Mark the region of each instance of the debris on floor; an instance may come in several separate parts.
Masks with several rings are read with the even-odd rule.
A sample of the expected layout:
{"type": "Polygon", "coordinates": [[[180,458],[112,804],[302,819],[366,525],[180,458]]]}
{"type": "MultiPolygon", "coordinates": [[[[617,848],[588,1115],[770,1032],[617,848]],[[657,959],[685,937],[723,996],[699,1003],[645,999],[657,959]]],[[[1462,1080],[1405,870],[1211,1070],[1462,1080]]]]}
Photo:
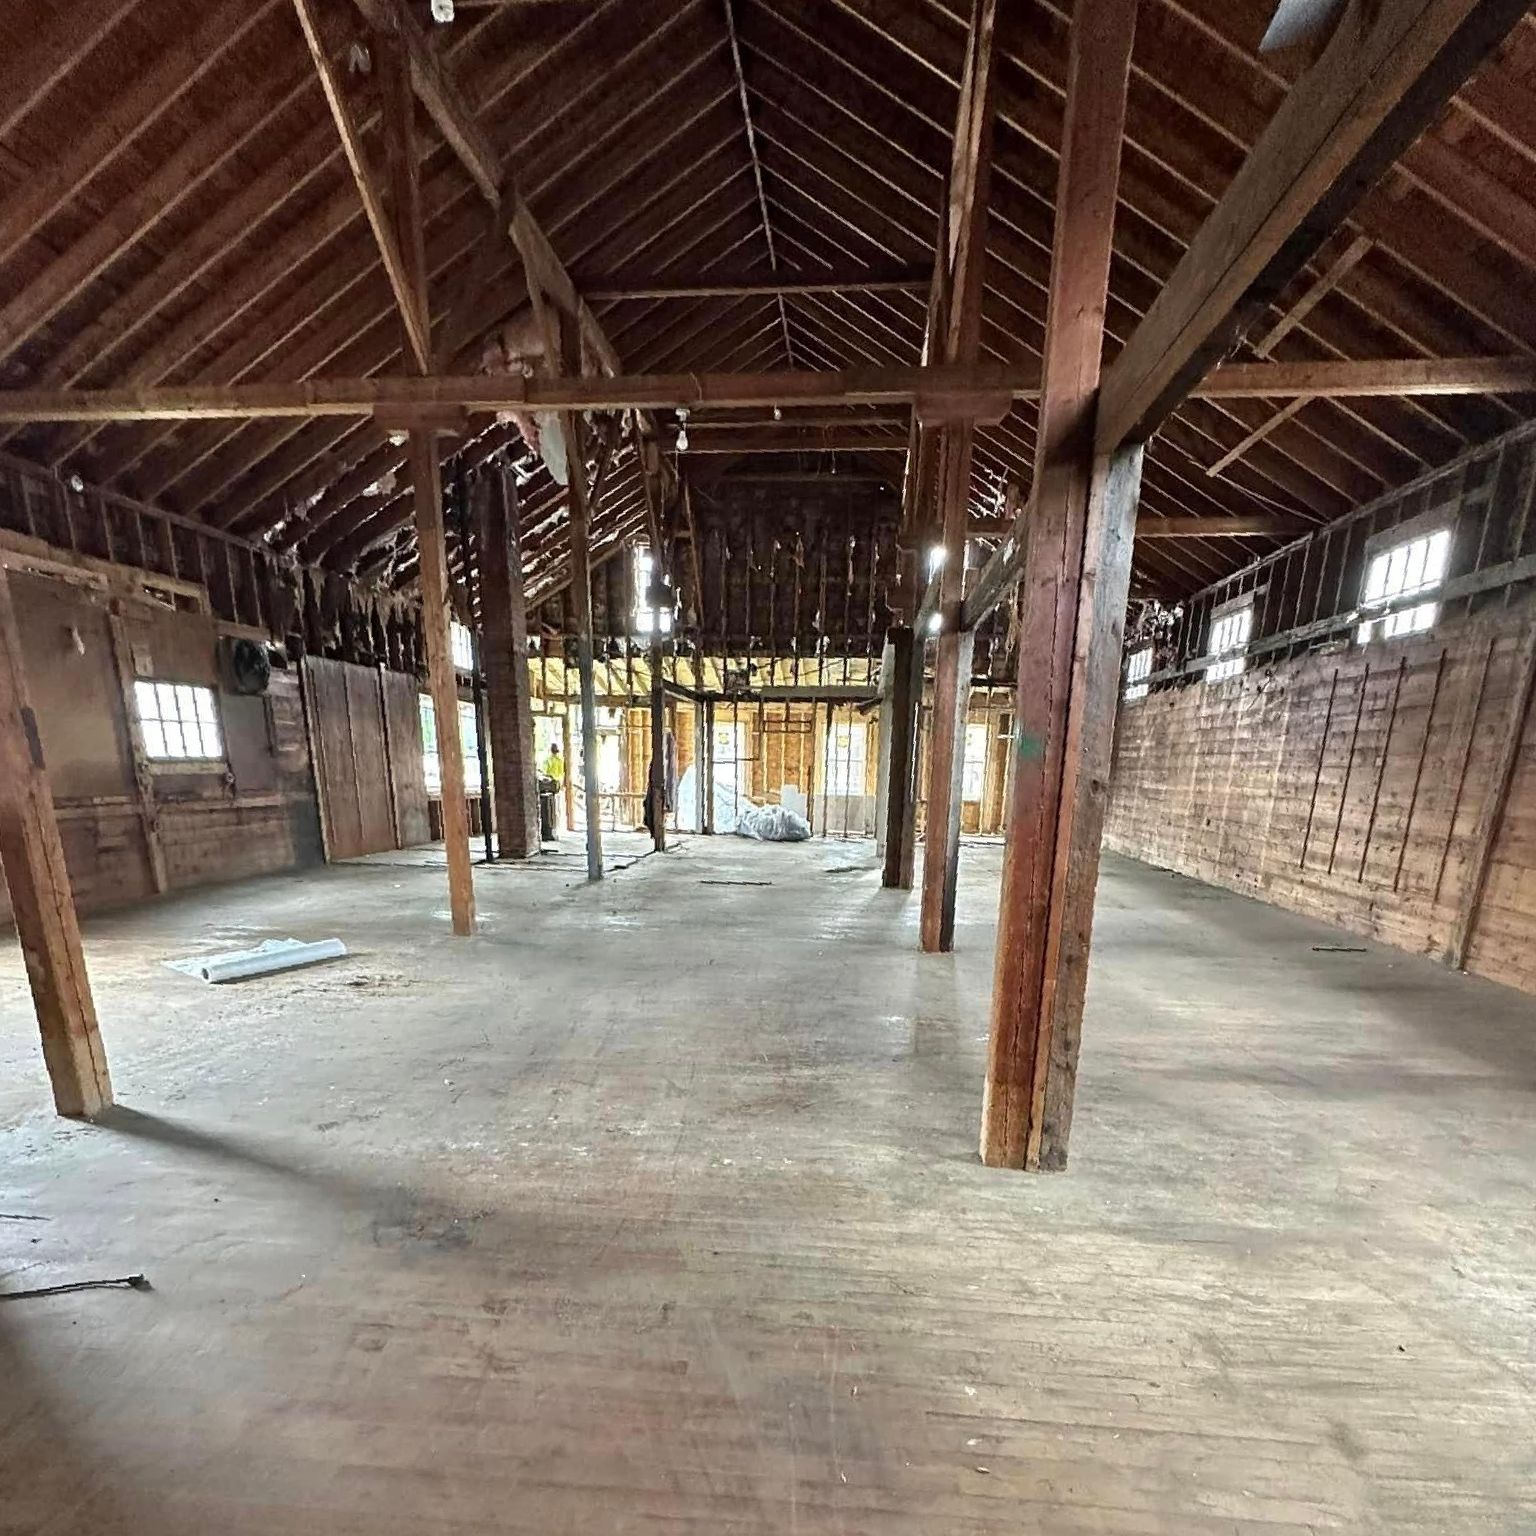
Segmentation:
{"type": "Polygon", "coordinates": [[[253,949],[190,957],[166,963],[167,968],[192,976],[210,984],[220,984],[293,969],[344,956],[348,953],[345,943],[338,938],[309,942],[291,938],[267,940],[253,949]]]}
{"type": "Polygon", "coordinates": [[[1336,945],[1330,945],[1325,944],[1311,946],[1312,952],[1317,953],[1363,954],[1367,952],[1366,946],[1336,945]]]}
{"type": "Polygon", "coordinates": [[[138,1290],[149,1290],[153,1288],[143,1273],[132,1275],[66,1283],[18,1291],[0,1291],[0,1301],[37,1298],[95,1289],[116,1288],[128,1288],[138,1290]]]}
{"type": "Polygon", "coordinates": [[[708,886],[771,886],[774,882],[762,880],[721,879],[702,879],[697,883],[708,886]]]}

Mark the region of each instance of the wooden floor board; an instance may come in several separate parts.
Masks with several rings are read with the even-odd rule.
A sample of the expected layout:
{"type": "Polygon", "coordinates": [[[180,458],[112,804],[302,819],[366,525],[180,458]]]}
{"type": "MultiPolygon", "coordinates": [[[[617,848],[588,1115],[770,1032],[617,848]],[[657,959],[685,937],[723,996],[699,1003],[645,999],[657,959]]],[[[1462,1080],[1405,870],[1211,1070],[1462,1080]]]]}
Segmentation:
{"type": "Polygon", "coordinates": [[[883,890],[842,844],[787,847],[700,838],[617,871],[599,892],[570,873],[480,881],[481,937],[449,938],[440,868],[394,859],[232,886],[89,922],[85,946],[123,1107],[97,1128],[51,1117],[15,948],[0,948],[0,1212],[44,1221],[0,1220],[0,1289],[143,1269],[155,1288],[0,1304],[0,1532],[7,1536],[670,1532],[869,1536],[1299,1536],[1339,1530],[1437,1536],[1536,1530],[1536,1036],[1528,998],[1368,943],[1364,954],[1316,954],[1338,935],[1311,922],[1123,859],[1106,860],[1070,1170],[1034,1177],[982,1170],[975,1153],[999,849],[964,848],[955,955],[917,953],[915,897],[883,890]],[[162,969],[163,959],[286,933],[343,936],[354,953],[335,966],[214,990],[162,969]]]}

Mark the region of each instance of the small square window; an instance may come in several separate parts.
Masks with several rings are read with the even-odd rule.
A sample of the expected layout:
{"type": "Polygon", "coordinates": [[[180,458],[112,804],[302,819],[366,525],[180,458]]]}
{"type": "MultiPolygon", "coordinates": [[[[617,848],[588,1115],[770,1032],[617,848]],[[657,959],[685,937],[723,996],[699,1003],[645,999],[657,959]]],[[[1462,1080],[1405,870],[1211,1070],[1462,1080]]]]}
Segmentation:
{"type": "Polygon", "coordinates": [[[1247,670],[1246,648],[1252,631],[1253,605],[1251,601],[1220,611],[1213,617],[1207,653],[1217,659],[1205,669],[1204,676],[1207,681],[1216,682],[1240,675],[1247,670]]]}
{"type": "MultiPolygon", "coordinates": [[[[1447,527],[1401,541],[1371,556],[1361,585],[1360,606],[1365,610],[1386,605],[1399,599],[1436,590],[1443,582],[1449,559],[1451,532],[1447,527]]],[[[1427,602],[1404,607],[1362,621],[1357,630],[1357,642],[1364,645],[1374,638],[1390,638],[1421,632],[1432,627],[1438,617],[1439,603],[1427,602]]]]}
{"type": "Polygon", "coordinates": [[[217,761],[224,756],[214,690],[200,686],[139,680],[134,685],[134,700],[146,756],[153,761],[217,761]]]}
{"type": "Polygon", "coordinates": [[[470,672],[474,671],[474,654],[473,637],[468,627],[453,620],[450,625],[451,654],[454,667],[457,671],[470,672]]]}
{"type": "Polygon", "coordinates": [[[1128,701],[1146,697],[1149,691],[1149,686],[1146,681],[1152,669],[1153,655],[1153,647],[1149,645],[1141,648],[1131,654],[1126,669],[1126,686],[1123,697],[1128,701]]]}

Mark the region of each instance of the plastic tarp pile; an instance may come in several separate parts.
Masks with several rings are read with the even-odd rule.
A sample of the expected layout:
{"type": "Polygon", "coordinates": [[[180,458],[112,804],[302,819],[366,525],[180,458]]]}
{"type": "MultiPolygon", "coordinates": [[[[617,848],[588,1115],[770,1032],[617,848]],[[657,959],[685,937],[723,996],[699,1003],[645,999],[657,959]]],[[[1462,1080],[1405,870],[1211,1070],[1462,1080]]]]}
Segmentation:
{"type": "MultiPolygon", "coordinates": [[[[716,774],[714,786],[714,826],[717,834],[733,833],[759,841],[802,841],[812,837],[812,828],[805,818],[784,805],[758,805],[740,793],[734,779],[716,774]]],[[[690,765],[679,781],[676,798],[679,830],[698,831],[697,818],[698,793],[696,766],[690,765]]]]}
{"type": "Polygon", "coordinates": [[[737,835],[761,841],[803,841],[812,837],[812,830],[808,821],[784,806],[771,804],[762,806],[748,805],[740,812],[735,829],[737,835]]]}

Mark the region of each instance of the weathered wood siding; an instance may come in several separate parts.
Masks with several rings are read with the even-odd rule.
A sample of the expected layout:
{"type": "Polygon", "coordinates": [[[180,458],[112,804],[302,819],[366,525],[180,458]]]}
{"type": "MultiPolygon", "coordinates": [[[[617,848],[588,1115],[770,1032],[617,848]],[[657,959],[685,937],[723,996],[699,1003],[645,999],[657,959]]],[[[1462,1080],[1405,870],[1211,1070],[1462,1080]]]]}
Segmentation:
{"type": "Polygon", "coordinates": [[[1233,681],[1177,687],[1121,706],[1106,843],[1118,851],[1442,960],[1454,952],[1459,924],[1469,924],[1466,969],[1536,992],[1536,710],[1512,718],[1536,634],[1536,599],[1443,623],[1428,634],[1260,666],[1233,681]],[[1490,829],[1488,809],[1499,788],[1501,759],[1511,731],[1519,736],[1507,801],[1490,829]],[[1480,835],[1491,830],[1488,875],[1480,900],[1473,902],[1480,835]]]}

